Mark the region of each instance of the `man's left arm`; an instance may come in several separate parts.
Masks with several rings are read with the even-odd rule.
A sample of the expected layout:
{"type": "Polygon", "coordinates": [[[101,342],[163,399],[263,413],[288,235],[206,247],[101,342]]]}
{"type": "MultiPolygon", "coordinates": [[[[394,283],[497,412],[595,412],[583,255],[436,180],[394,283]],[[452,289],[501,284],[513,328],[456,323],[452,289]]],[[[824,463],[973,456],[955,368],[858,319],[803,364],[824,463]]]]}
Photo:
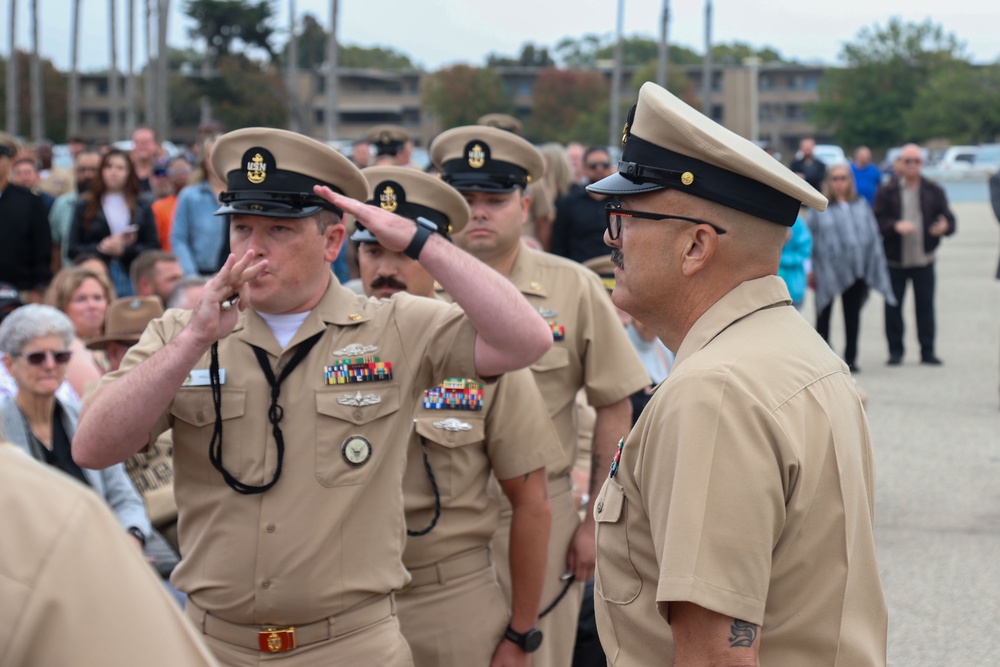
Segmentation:
{"type": "MultiPolygon", "coordinates": [[[[511,504],[513,510],[510,528],[510,549],[511,603],[512,611],[509,625],[515,632],[524,633],[537,625],[547,559],[547,550],[551,525],[551,510],[548,497],[546,469],[542,467],[522,476],[500,481],[501,488],[511,504]]],[[[505,639],[498,646],[493,656],[492,667],[522,664],[527,664],[528,656],[520,647],[505,639]]]]}
{"type": "Polygon", "coordinates": [[[658,610],[670,626],[674,642],[674,667],[759,667],[760,626],[712,611],[692,602],[658,602],[658,610]]]}
{"type": "MultiPolygon", "coordinates": [[[[503,276],[455,246],[438,234],[430,234],[417,252],[418,260],[463,310],[477,332],[475,347],[475,368],[480,377],[494,377],[510,371],[526,367],[540,358],[553,344],[551,329],[514,286],[503,276]]],[[[376,236],[381,245],[392,252],[405,252],[417,236],[417,227],[413,221],[335,193],[327,187],[315,186],[315,192],[357,219],[376,236]]]]}
{"type": "Polygon", "coordinates": [[[605,406],[597,407],[592,448],[589,490],[589,499],[583,521],[578,527],[571,543],[567,557],[567,570],[573,573],[576,581],[583,582],[593,578],[596,555],[595,526],[593,507],[616,452],[619,440],[628,434],[631,427],[632,407],[629,397],[620,400],[605,406]]]}

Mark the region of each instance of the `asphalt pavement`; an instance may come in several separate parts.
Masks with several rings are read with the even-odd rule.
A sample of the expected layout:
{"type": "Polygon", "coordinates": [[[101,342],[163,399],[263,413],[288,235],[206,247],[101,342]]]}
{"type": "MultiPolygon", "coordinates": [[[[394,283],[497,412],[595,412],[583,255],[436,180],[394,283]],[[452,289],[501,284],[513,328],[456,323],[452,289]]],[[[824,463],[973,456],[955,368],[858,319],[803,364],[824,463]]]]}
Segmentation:
{"type": "MultiPolygon", "coordinates": [[[[959,226],[956,234],[943,240],[936,257],[937,354],[945,363],[940,367],[920,365],[911,289],[905,299],[906,355],[902,366],[888,367],[882,296],[873,292],[862,313],[857,382],[868,394],[867,410],[876,456],[876,533],[880,567],[889,610],[888,665],[900,667],[997,667],[1000,663],[997,641],[1000,619],[1000,282],[995,279],[1000,247],[997,221],[988,202],[952,204],[959,226]]],[[[837,302],[831,326],[832,346],[843,352],[843,323],[837,302]]],[[[812,306],[808,300],[802,314],[814,323],[812,306]]]]}

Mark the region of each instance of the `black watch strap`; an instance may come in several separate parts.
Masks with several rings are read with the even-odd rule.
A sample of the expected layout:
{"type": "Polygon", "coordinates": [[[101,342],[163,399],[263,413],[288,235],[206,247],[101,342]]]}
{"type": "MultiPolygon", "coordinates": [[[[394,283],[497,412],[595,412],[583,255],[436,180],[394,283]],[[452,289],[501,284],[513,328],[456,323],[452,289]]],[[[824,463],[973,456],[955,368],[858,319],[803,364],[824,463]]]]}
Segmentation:
{"type": "Polygon", "coordinates": [[[403,252],[412,259],[419,260],[419,255],[427,240],[434,232],[430,229],[420,224],[416,224],[416,232],[408,246],[403,252]]]}

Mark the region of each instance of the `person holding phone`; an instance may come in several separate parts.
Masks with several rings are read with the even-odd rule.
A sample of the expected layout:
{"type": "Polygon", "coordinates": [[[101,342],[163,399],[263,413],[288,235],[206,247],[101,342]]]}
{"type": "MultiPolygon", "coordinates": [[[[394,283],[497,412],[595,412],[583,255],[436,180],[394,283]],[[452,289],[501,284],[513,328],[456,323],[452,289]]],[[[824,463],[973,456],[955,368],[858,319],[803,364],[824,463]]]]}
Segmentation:
{"type": "Polygon", "coordinates": [[[129,279],[129,268],[133,260],[144,250],[161,248],[152,212],[148,203],[140,198],[140,187],[128,153],[114,149],[103,156],[98,176],[94,179],[88,192],[82,195],[76,206],[69,236],[68,254],[71,260],[84,253],[97,253],[107,264],[118,296],[131,296],[132,290],[129,279]]]}

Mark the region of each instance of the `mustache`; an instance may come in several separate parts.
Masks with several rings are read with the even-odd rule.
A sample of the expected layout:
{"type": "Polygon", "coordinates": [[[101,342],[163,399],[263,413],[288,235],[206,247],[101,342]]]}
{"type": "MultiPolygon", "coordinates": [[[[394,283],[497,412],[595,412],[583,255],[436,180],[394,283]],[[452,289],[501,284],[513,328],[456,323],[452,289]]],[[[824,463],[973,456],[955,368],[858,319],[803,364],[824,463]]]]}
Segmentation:
{"type": "Polygon", "coordinates": [[[624,258],[623,253],[621,249],[616,248],[612,250],[610,257],[611,261],[617,266],[622,269],[624,269],[624,258]]]}
{"type": "Polygon", "coordinates": [[[379,276],[369,284],[371,289],[392,288],[402,290],[406,290],[407,286],[403,283],[390,276],[379,276]]]}

